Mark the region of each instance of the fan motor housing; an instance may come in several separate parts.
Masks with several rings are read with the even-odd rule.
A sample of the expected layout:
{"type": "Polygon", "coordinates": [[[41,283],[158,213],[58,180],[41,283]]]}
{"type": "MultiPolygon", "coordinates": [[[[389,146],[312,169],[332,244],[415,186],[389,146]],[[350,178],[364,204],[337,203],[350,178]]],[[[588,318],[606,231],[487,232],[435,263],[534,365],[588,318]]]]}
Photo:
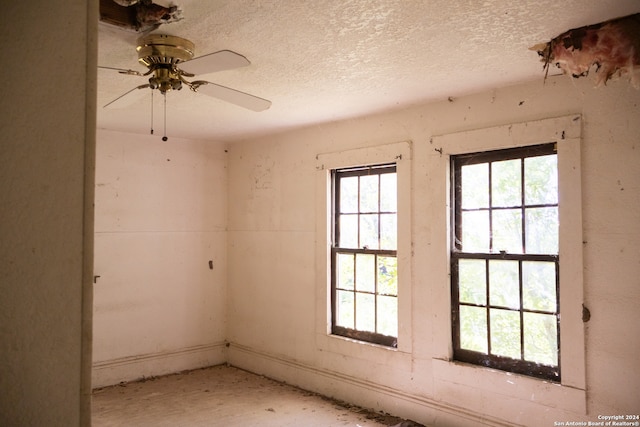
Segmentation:
{"type": "Polygon", "coordinates": [[[149,35],[139,38],[137,42],[137,47],[139,62],[147,67],[152,67],[159,64],[174,65],[180,62],[189,60],[193,58],[195,45],[191,41],[175,36],[160,34],[149,34],[149,35]]]}

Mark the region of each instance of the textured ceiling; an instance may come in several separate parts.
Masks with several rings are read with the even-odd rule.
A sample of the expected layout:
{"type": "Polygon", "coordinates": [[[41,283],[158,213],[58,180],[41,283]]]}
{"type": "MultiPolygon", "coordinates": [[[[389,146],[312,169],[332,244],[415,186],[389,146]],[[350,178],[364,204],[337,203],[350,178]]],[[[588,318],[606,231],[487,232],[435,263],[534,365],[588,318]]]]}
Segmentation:
{"type": "MultiPolygon", "coordinates": [[[[542,65],[530,46],[548,40],[569,29],[639,12],[639,0],[546,0],[522,2],[506,0],[182,0],[174,2],[183,9],[183,20],[160,26],[155,32],[183,37],[196,43],[195,57],[226,49],[242,54],[252,62],[248,67],[196,76],[203,79],[272,100],[271,109],[261,112],[253,112],[185,89],[167,93],[167,136],[224,141],[231,141],[302,126],[364,115],[427,101],[439,100],[544,77],[542,65]]],[[[151,90],[134,91],[121,100],[117,108],[103,109],[103,105],[136,86],[146,83],[146,77],[122,75],[114,71],[98,69],[98,128],[148,134],[151,124],[151,90]]],[[[100,23],[98,65],[147,71],[137,63],[136,40],[141,34],[100,23]]],[[[156,135],[163,135],[162,95],[154,96],[153,122],[156,135]]],[[[156,0],[161,5],[169,2],[156,0]]]]}

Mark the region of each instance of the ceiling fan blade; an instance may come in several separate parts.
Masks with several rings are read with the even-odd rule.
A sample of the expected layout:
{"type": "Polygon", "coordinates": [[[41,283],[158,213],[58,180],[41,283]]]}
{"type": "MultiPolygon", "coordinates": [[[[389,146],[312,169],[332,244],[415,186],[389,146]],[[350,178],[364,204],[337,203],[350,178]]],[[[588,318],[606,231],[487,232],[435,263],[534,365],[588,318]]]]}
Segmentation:
{"type": "Polygon", "coordinates": [[[106,108],[127,95],[137,89],[151,88],[149,84],[145,84],[133,88],[116,98],[103,106],[103,108],[106,108]]]}
{"type": "Polygon", "coordinates": [[[140,72],[134,70],[128,69],[123,69],[119,68],[102,66],[98,66],[98,68],[112,70],[118,71],[119,73],[129,75],[143,76],[144,75],[140,72]]]}
{"type": "Polygon", "coordinates": [[[271,101],[230,88],[209,82],[202,81],[198,81],[197,93],[202,93],[206,95],[214,97],[256,112],[263,111],[271,107],[271,101]]]}
{"type": "Polygon", "coordinates": [[[188,73],[195,75],[206,74],[220,71],[233,69],[250,65],[250,63],[244,56],[228,50],[223,50],[217,52],[201,56],[179,64],[180,69],[188,73]]]}

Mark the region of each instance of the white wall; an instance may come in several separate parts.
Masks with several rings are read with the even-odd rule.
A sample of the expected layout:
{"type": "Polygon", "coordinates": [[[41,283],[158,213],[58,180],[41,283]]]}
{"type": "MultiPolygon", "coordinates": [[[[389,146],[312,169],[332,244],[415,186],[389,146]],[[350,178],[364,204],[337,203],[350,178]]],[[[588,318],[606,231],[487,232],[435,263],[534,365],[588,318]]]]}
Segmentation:
{"type": "Polygon", "coordinates": [[[0,23],[3,87],[0,126],[0,426],[77,426],[90,424],[91,310],[91,278],[93,243],[93,178],[95,135],[95,121],[97,1],[73,0],[4,3],[0,23]]]}
{"type": "Polygon", "coordinates": [[[149,376],[223,363],[224,359],[225,320],[227,175],[225,147],[215,143],[172,138],[164,143],[159,136],[137,135],[99,130],[97,142],[95,249],[95,274],[100,276],[94,286],[94,387],[149,376]]]}
{"type": "Polygon", "coordinates": [[[391,113],[305,129],[230,145],[229,155],[228,274],[228,360],[235,365],[337,397],[434,425],[553,425],[554,421],[596,420],[598,415],[637,413],[640,382],[637,357],[640,352],[640,220],[640,122],[638,118],[640,93],[623,80],[595,89],[589,79],[550,78],[543,87],[543,80],[391,113]],[[434,236],[446,229],[433,204],[442,191],[432,185],[442,171],[429,170],[429,159],[434,153],[432,136],[573,114],[582,115],[582,192],[584,280],[584,302],[593,316],[585,327],[586,394],[579,390],[480,368],[465,368],[442,360],[438,350],[449,341],[448,320],[437,316],[449,285],[445,267],[434,264],[449,248],[434,236]],[[412,140],[412,185],[400,191],[411,191],[413,256],[411,345],[408,353],[326,337],[317,320],[322,313],[317,303],[327,285],[317,279],[324,266],[317,263],[316,240],[322,232],[318,213],[317,154],[392,143],[412,140]]]}
{"type": "Polygon", "coordinates": [[[640,227],[636,213],[640,207],[640,167],[638,108],[640,93],[621,80],[596,90],[588,79],[551,78],[544,86],[540,81],[361,119],[313,127],[227,146],[207,142],[173,139],[164,144],[160,138],[99,130],[96,190],[96,268],[94,336],[94,386],[230,361],[234,365],[356,403],[434,425],[553,425],[554,421],[597,420],[598,415],[632,413],[637,409],[640,315],[636,308],[640,298],[640,227]],[[449,362],[442,352],[450,347],[446,258],[446,205],[442,198],[444,169],[436,169],[434,137],[457,132],[565,116],[581,116],[584,301],[593,316],[585,327],[586,390],[449,362]],[[321,218],[318,155],[366,147],[377,147],[411,140],[410,184],[403,187],[401,197],[410,198],[412,239],[410,301],[401,301],[406,342],[392,350],[327,336],[324,326],[322,299],[326,294],[326,268],[318,254],[318,242],[325,230],[321,218]]]}

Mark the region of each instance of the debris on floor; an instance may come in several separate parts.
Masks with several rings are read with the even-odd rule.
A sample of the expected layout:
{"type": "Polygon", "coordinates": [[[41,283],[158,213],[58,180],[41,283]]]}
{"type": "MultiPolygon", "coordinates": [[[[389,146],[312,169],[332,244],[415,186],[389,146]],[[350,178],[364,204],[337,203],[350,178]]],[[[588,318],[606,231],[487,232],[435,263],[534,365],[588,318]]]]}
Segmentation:
{"type": "Polygon", "coordinates": [[[141,426],[207,426],[211,425],[277,427],[297,426],[314,427],[347,426],[374,427],[392,426],[397,427],[425,427],[420,424],[384,413],[370,410],[345,402],[308,391],[227,365],[221,365],[158,377],[144,377],[134,382],[125,382],[93,390],[92,425],[98,427],[129,425],[141,426]]]}

